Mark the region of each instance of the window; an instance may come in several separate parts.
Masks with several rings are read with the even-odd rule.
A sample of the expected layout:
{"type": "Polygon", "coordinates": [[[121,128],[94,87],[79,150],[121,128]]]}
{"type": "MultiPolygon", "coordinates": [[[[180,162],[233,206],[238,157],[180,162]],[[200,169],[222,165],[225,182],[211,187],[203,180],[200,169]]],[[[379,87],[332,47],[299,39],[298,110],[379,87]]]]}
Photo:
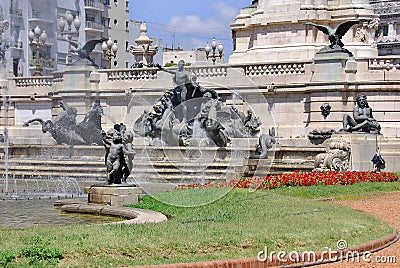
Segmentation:
{"type": "Polygon", "coordinates": [[[106,27],[110,27],[110,19],[108,18],[102,17],[102,24],[106,27]]]}
{"type": "Polygon", "coordinates": [[[117,25],[118,24],[118,20],[116,19],[114,19],[114,25],[117,25]]]}
{"type": "Polygon", "coordinates": [[[117,5],[118,4],[118,0],[114,0],[114,4],[117,5]]]}
{"type": "Polygon", "coordinates": [[[383,30],[382,28],[383,34],[383,36],[388,36],[388,25],[383,25],[383,30]]]}
{"type": "Polygon", "coordinates": [[[115,61],[113,62],[114,66],[117,66],[119,64],[117,63],[119,62],[115,61]]]}
{"type": "Polygon", "coordinates": [[[129,43],[130,42],[126,41],[125,48],[126,51],[128,51],[129,47],[129,43]]]}

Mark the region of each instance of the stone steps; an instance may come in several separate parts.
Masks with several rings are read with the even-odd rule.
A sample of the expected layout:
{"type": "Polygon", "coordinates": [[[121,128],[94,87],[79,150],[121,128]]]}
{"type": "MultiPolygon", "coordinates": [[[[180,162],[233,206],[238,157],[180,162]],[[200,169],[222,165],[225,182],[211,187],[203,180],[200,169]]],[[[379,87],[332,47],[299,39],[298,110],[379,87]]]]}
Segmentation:
{"type": "MultiPolygon", "coordinates": [[[[324,152],[325,148],[312,148],[304,147],[300,148],[280,146],[269,152],[269,159],[246,159],[254,154],[254,150],[240,146],[223,150],[212,147],[201,148],[200,160],[196,154],[198,148],[193,149],[194,155],[190,154],[190,148],[174,147],[161,147],[135,146],[136,156],[133,162],[133,172],[128,180],[134,180],[146,182],[163,182],[190,183],[212,181],[223,181],[240,178],[242,176],[261,176],[281,174],[298,170],[309,171],[313,169],[313,157],[320,152],[324,152]],[[241,158],[242,153],[247,157],[241,158]]],[[[91,181],[95,182],[106,181],[106,168],[104,162],[104,148],[100,146],[30,145],[13,145],[10,149],[10,155],[8,172],[10,177],[15,178],[73,178],[79,181],[91,181]]],[[[0,159],[0,175],[4,174],[5,166],[4,159],[0,159]]]]}
{"type": "MultiPolygon", "coordinates": [[[[246,166],[237,166],[232,168],[229,162],[220,162],[212,163],[206,168],[200,168],[197,163],[188,163],[186,164],[162,161],[163,162],[152,162],[134,161],[133,173],[131,175],[132,178],[148,182],[164,180],[174,182],[186,182],[204,180],[208,181],[219,180],[225,181],[228,174],[233,172],[247,176],[251,176],[258,175],[262,176],[279,174],[289,172],[296,170],[310,170],[314,167],[309,164],[284,164],[284,163],[261,160],[262,166],[257,166],[259,160],[250,160],[246,166]]],[[[10,159],[8,169],[9,177],[14,178],[48,177],[57,178],[77,178],[80,182],[81,180],[106,181],[106,170],[103,161],[82,161],[60,160],[20,159],[10,159]]],[[[4,174],[5,168],[4,160],[0,160],[0,173],[4,174]]]]}

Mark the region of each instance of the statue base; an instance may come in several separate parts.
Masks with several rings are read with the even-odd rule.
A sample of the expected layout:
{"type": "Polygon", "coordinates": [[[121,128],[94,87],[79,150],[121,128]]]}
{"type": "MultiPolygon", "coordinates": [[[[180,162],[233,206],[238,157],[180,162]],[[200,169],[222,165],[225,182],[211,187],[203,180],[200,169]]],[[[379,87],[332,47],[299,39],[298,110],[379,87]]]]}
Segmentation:
{"type": "Polygon", "coordinates": [[[344,134],[349,138],[351,150],[350,165],[350,170],[361,171],[373,171],[373,164],[371,161],[373,157],[377,151],[378,146],[381,142],[379,141],[384,137],[380,134],[360,133],[354,133],[350,134],[344,134]]]}
{"type": "Polygon", "coordinates": [[[88,64],[88,61],[82,60],[78,61],[78,62],[71,65],[67,66],[64,72],[63,78],[64,78],[63,85],[64,83],[64,90],[90,89],[91,88],[90,79],[90,73],[96,70],[94,66],[88,64]]]}
{"type": "Polygon", "coordinates": [[[348,81],[348,74],[355,74],[357,70],[357,64],[354,58],[351,53],[344,49],[338,49],[330,50],[326,49],[318,52],[313,59],[312,72],[313,74],[311,80],[312,82],[341,81],[348,81]]]}
{"type": "Polygon", "coordinates": [[[105,205],[116,206],[120,206],[128,204],[133,204],[138,203],[142,196],[143,195],[143,191],[141,187],[138,187],[134,184],[114,184],[110,185],[106,184],[99,184],[84,188],[85,194],[88,194],[88,203],[100,204],[105,205]]]}

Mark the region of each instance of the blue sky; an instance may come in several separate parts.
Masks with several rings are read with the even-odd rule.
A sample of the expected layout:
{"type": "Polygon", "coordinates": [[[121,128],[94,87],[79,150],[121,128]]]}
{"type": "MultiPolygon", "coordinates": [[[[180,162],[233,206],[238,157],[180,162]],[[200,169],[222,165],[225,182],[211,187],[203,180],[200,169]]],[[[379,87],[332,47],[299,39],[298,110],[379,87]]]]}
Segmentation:
{"type": "Polygon", "coordinates": [[[224,0],[131,0],[129,4],[130,15],[130,19],[140,21],[146,21],[148,29],[148,35],[152,38],[162,38],[164,46],[171,48],[173,43],[175,49],[178,46],[186,50],[203,47],[215,37],[218,42],[222,41],[224,48],[225,60],[232,52],[232,46],[231,31],[229,25],[234,22],[235,17],[239,14],[240,9],[251,4],[252,0],[234,0],[232,1],[224,0]]]}

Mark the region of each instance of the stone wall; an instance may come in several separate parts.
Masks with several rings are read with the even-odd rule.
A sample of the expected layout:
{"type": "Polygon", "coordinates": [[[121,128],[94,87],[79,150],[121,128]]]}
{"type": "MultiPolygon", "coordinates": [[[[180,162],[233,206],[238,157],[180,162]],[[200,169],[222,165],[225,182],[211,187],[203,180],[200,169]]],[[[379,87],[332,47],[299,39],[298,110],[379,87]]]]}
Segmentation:
{"type": "MultiPolygon", "coordinates": [[[[306,137],[309,131],[319,128],[339,130],[342,126],[342,118],[345,113],[351,114],[355,103],[355,96],[359,93],[366,94],[375,117],[381,124],[383,136],[390,138],[397,138],[400,132],[399,125],[400,119],[398,103],[400,103],[400,67],[396,58],[387,58],[377,57],[371,58],[356,59],[356,73],[347,73],[343,70],[343,80],[313,81],[313,61],[271,62],[266,63],[238,65],[194,66],[187,69],[198,77],[198,81],[203,88],[215,88],[227,105],[235,104],[245,113],[250,107],[262,121],[262,132],[266,133],[270,127],[275,126],[279,138],[306,137]],[[321,116],[320,106],[324,103],[329,103],[332,107],[331,114],[325,119],[321,116]]],[[[8,124],[15,129],[14,136],[25,142],[31,133],[22,127],[22,121],[35,117],[46,119],[51,115],[56,116],[60,111],[60,99],[78,109],[78,123],[91,108],[95,100],[99,99],[104,111],[102,123],[104,129],[109,129],[116,123],[124,122],[131,128],[136,119],[146,110],[150,110],[152,106],[164,91],[173,88],[172,74],[158,71],[154,69],[124,69],[95,71],[91,71],[86,84],[79,80],[75,87],[71,79],[66,84],[62,73],[55,77],[33,78],[13,78],[8,80],[9,90],[5,95],[10,96],[11,104],[8,116],[8,124]],[[85,89],[82,85],[87,85],[85,89]]],[[[40,133],[40,128],[36,126],[35,135],[36,141],[31,143],[39,143],[38,137],[44,136],[40,133]]],[[[4,118],[3,108],[0,119],[4,118]]],[[[2,127],[5,121],[0,121],[2,127]]]]}

